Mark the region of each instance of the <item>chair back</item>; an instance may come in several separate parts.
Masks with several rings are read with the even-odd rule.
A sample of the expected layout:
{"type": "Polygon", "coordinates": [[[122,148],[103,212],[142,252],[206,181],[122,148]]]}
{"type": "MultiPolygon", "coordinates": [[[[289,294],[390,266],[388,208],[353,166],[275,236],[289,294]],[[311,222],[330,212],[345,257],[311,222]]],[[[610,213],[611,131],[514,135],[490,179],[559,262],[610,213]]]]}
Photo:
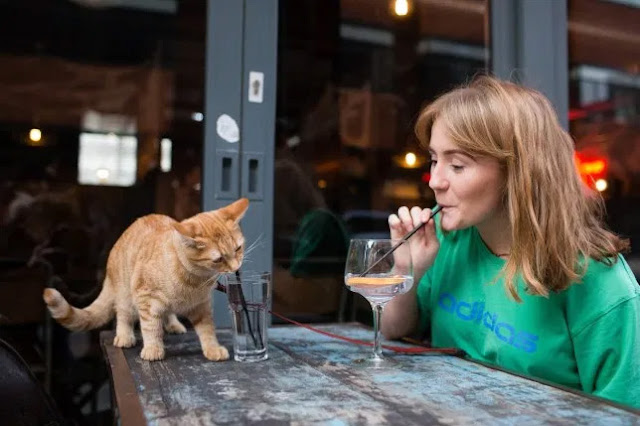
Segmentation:
{"type": "Polygon", "coordinates": [[[45,391],[42,385],[36,378],[22,357],[4,340],[0,339],[0,418],[2,424],[20,426],[43,425],[52,426],[67,424],[57,409],[53,400],[45,391]]]}

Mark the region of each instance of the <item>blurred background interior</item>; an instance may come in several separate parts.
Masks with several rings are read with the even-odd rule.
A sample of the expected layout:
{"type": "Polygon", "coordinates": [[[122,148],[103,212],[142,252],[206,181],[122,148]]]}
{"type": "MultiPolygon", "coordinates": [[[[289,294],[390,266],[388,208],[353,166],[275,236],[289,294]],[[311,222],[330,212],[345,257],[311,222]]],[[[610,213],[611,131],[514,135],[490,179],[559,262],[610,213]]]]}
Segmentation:
{"type": "MultiPolygon", "coordinates": [[[[48,319],[41,297],[44,286],[55,286],[76,306],[87,306],[99,292],[109,250],[122,231],[138,216],[160,212],[182,220],[202,210],[203,162],[205,103],[206,1],[195,0],[0,0],[0,336],[16,349],[66,418],[77,424],[111,424],[109,383],[96,332],[70,333],[48,319]]],[[[432,206],[426,152],[419,147],[411,129],[419,109],[434,97],[490,69],[490,3],[508,0],[279,0],[277,96],[274,171],[273,242],[274,310],[304,321],[371,321],[368,304],[343,289],[344,257],[350,237],[388,235],[387,215],[403,205],[432,206]]],[[[607,204],[609,227],[631,239],[630,263],[637,277],[640,270],[640,3],[636,1],[568,0],[569,130],[575,140],[578,165],[585,181],[602,194],[607,204]]]]}

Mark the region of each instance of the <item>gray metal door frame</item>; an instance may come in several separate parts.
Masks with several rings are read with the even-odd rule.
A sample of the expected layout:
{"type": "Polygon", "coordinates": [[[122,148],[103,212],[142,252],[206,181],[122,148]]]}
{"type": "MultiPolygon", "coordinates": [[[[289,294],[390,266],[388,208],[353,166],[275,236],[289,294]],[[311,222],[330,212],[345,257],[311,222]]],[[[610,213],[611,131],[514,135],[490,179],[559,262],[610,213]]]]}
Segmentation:
{"type": "MultiPolygon", "coordinates": [[[[204,144],[202,170],[202,204],[205,211],[221,207],[241,197],[250,198],[250,208],[241,223],[247,246],[255,243],[259,246],[249,254],[242,270],[272,271],[273,213],[273,177],[276,94],[278,11],[278,0],[208,0],[207,21],[204,144]]],[[[213,302],[214,318],[217,327],[228,327],[230,323],[226,296],[216,291],[213,302]]]]}
{"type": "Polygon", "coordinates": [[[491,68],[492,73],[501,78],[513,80],[538,89],[548,97],[555,107],[562,126],[568,128],[568,94],[569,90],[568,71],[568,44],[567,0],[490,0],[489,5],[490,10],[491,68]]]}

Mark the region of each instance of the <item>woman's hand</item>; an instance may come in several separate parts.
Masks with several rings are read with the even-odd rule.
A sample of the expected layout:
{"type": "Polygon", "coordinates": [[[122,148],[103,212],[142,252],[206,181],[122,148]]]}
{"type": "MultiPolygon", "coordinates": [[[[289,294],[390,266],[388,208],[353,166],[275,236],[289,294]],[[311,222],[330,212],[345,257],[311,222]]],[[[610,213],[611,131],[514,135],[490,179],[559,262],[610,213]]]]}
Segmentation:
{"type": "MultiPolygon", "coordinates": [[[[409,238],[409,242],[414,272],[414,278],[416,283],[420,280],[425,272],[430,268],[434,261],[440,246],[435,231],[435,217],[409,238]]],[[[391,214],[388,220],[392,239],[400,239],[407,233],[420,224],[426,222],[429,218],[431,214],[431,209],[422,209],[418,207],[414,207],[410,210],[404,206],[399,209],[397,214],[391,214]]],[[[401,264],[401,259],[397,259],[396,262],[401,264]]]]}

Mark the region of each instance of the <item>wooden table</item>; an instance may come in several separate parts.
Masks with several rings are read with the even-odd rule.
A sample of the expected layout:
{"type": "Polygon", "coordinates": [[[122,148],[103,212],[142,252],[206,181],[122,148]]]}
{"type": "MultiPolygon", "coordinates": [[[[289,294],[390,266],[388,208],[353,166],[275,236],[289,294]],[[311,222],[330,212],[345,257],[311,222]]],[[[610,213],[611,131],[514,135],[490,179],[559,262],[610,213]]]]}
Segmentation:
{"type": "MultiPolygon", "coordinates": [[[[121,423],[125,426],[143,424],[166,425],[247,424],[255,423],[282,424],[290,423],[427,425],[478,424],[640,424],[640,414],[599,400],[530,380],[456,357],[441,355],[387,355],[395,361],[390,368],[372,369],[352,362],[369,354],[370,348],[341,341],[296,326],[280,326],[269,329],[269,360],[251,364],[230,361],[218,363],[206,361],[193,330],[184,335],[165,336],[166,359],[158,362],[143,362],[139,356],[140,346],[123,350],[112,346],[113,332],[102,332],[101,340],[111,371],[113,393],[121,423]]],[[[318,327],[339,334],[369,341],[372,337],[372,330],[355,324],[338,324],[318,327]]],[[[218,330],[219,341],[230,348],[230,330],[218,330]]]]}

